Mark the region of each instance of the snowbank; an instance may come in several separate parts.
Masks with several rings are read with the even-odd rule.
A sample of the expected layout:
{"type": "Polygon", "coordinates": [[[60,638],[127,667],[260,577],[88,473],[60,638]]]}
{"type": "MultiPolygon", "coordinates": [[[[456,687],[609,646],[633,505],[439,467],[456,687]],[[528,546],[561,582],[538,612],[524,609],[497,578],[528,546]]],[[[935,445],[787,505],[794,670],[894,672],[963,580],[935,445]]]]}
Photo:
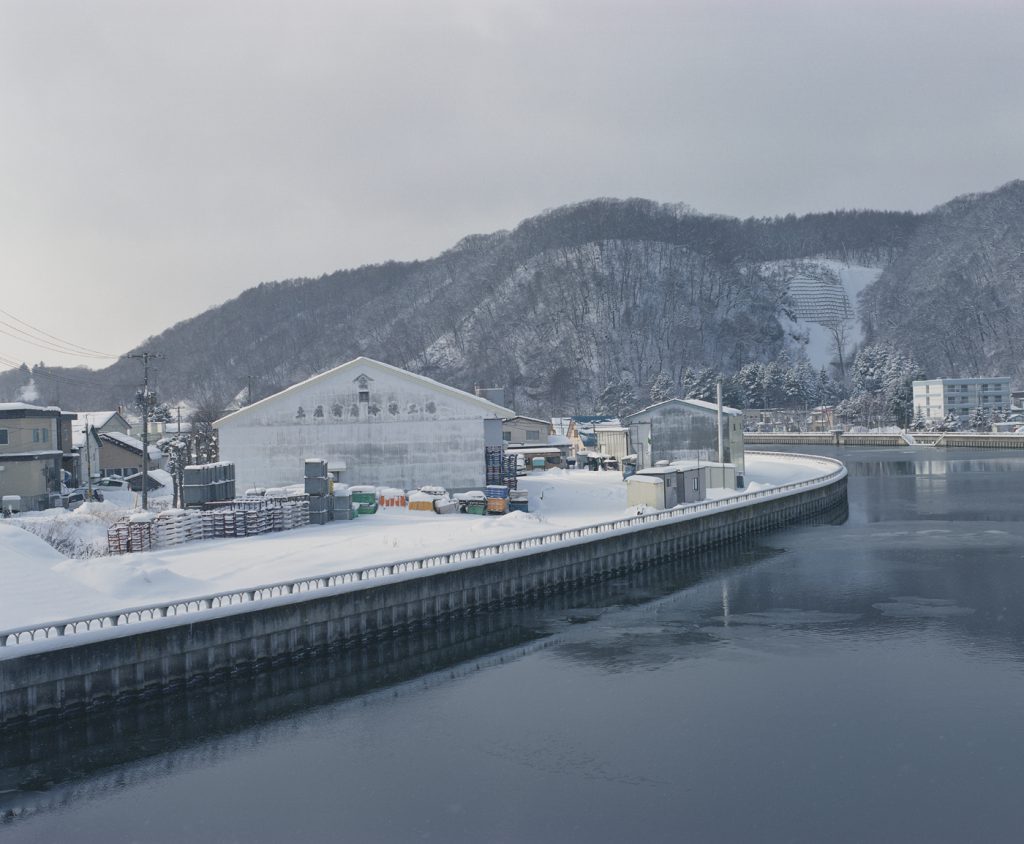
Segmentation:
{"type": "MultiPolygon", "coordinates": [[[[65,559],[46,543],[19,528],[5,523],[0,538],[0,559],[7,563],[20,584],[17,589],[0,589],[0,629],[34,621],[55,619],[287,580],[504,542],[634,515],[637,508],[627,509],[626,486],[619,473],[554,469],[536,472],[520,480],[520,487],[529,491],[530,513],[514,511],[500,517],[459,514],[444,515],[389,507],[359,519],[245,538],[196,541],[180,546],[124,556],[65,559]]],[[[724,499],[750,491],[820,476],[828,470],[770,455],[747,455],[747,490],[709,490],[709,498],[724,499]]],[[[101,504],[93,504],[43,520],[71,548],[93,548],[101,535],[104,547],[110,511],[101,504]]],[[[16,521],[31,529],[32,517],[19,517],[16,521]]]]}

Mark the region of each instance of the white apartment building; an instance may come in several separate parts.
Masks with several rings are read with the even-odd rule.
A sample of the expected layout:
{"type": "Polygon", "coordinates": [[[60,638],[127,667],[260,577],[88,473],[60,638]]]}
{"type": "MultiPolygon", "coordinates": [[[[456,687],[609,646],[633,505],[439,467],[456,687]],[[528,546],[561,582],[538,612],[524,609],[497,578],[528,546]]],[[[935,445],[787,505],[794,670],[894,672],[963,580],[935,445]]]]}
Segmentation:
{"type": "Polygon", "coordinates": [[[930,421],[941,421],[951,412],[962,421],[966,421],[973,410],[983,408],[993,411],[1009,411],[1011,404],[1010,377],[983,377],[979,378],[947,378],[913,381],[913,406],[915,417],[919,415],[930,421]]]}

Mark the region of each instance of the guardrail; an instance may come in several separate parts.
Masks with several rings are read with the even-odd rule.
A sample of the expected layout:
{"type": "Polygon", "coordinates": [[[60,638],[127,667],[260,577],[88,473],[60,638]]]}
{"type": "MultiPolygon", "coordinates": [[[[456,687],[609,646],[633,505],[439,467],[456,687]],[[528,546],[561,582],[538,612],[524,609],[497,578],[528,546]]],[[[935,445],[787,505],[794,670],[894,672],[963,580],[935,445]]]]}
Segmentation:
{"type": "Polygon", "coordinates": [[[30,626],[0,630],[0,648],[35,641],[186,615],[283,596],[307,593],[342,585],[436,568],[566,542],[596,537],[621,530],[681,520],[696,514],[768,498],[784,497],[806,488],[827,485],[847,474],[843,462],[822,456],[779,452],[749,452],[757,455],[800,460],[830,467],[832,471],[820,477],[712,501],[699,502],[652,514],[634,516],[512,541],[397,562],[238,589],[84,616],[44,622],[30,626]]]}

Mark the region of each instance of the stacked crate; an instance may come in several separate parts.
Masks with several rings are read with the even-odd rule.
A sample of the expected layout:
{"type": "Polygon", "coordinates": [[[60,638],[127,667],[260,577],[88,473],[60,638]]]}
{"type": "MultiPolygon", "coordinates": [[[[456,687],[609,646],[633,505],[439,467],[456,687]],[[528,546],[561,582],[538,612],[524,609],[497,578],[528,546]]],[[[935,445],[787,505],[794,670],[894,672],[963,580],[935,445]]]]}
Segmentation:
{"type": "Polygon", "coordinates": [[[500,483],[506,486],[511,490],[517,489],[518,468],[517,465],[517,454],[507,455],[504,459],[504,467],[503,478],[500,483]]]}
{"type": "Polygon", "coordinates": [[[512,489],[509,494],[509,509],[513,511],[529,512],[528,490],[524,490],[512,489]]]}
{"type": "Polygon", "coordinates": [[[495,515],[501,515],[509,512],[509,488],[504,485],[487,485],[485,489],[486,505],[487,513],[495,515]]]}
{"type": "Polygon", "coordinates": [[[287,499],[282,502],[281,529],[287,530],[303,526],[309,524],[309,519],[308,498],[305,496],[287,499]]]}
{"type": "Polygon", "coordinates": [[[183,496],[186,507],[201,506],[213,501],[225,501],[235,499],[235,468],[233,463],[227,462],[214,463],[191,465],[184,468],[183,496]]]}
{"type": "Polygon", "coordinates": [[[309,523],[323,525],[333,518],[333,508],[334,500],[330,493],[331,482],[328,475],[327,462],[319,459],[306,459],[305,464],[305,474],[304,478],[305,492],[309,498],[309,523]]]}
{"type": "Polygon", "coordinates": [[[503,483],[505,474],[505,452],[503,446],[487,446],[485,449],[485,483],[491,485],[495,485],[503,483]]]}
{"type": "Polygon", "coordinates": [[[108,543],[108,550],[110,554],[124,554],[130,552],[130,537],[127,517],[124,517],[108,527],[107,533],[108,543]]]}
{"type": "Polygon", "coordinates": [[[158,514],[153,526],[153,547],[169,547],[203,537],[202,517],[196,510],[190,510],[169,509],[158,514]]]}
{"type": "Polygon", "coordinates": [[[153,547],[153,522],[155,518],[150,512],[144,512],[133,514],[128,519],[129,551],[147,551],[153,547]]]}
{"type": "Polygon", "coordinates": [[[334,516],[335,520],[351,520],[357,517],[357,512],[354,508],[351,490],[346,487],[336,486],[333,493],[334,511],[334,516]]]}

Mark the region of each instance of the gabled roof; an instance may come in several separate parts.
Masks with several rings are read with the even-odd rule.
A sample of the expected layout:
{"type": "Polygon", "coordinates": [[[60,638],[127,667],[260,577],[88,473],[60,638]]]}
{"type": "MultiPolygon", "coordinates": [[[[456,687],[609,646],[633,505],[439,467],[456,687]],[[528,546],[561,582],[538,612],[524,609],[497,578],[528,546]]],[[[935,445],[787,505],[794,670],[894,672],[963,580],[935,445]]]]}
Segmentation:
{"type": "MultiPolygon", "coordinates": [[[[133,437],[117,432],[101,432],[100,436],[101,442],[107,442],[126,449],[141,456],[143,453],[143,445],[142,441],[133,437]]],[[[158,460],[163,457],[163,453],[160,449],[153,445],[149,445],[149,458],[158,460]]]]}
{"type": "Polygon", "coordinates": [[[463,401],[474,404],[482,410],[499,418],[510,418],[515,416],[514,411],[462,390],[441,383],[432,379],[368,357],[361,356],[296,384],[214,421],[214,428],[219,427],[225,422],[247,414],[253,409],[263,406],[297,390],[324,380],[341,373],[354,370],[376,369],[402,378],[412,383],[447,393],[463,401]]]}
{"type": "MultiPolygon", "coordinates": [[[[633,413],[625,418],[631,419],[639,415],[660,407],[671,404],[676,404],[681,405],[686,408],[717,413],[717,404],[697,399],[687,398],[689,399],[672,398],[658,402],[633,413]]],[[[734,416],[738,416],[742,415],[742,411],[725,405],[722,408],[723,415],[734,416]]]]}
{"type": "Polygon", "coordinates": [[[503,419],[503,422],[511,422],[517,420],[522,420],[539,424],[551,428],[552,426],[550,421],[535,418],[522,415],[517,415],[503,419]]]}
{"type": "Polygon", "coordinates": [[[79,419],[79,422],[83,424],[87,422],[91,427],[101,427],[107,423],[112,417],[119,412],[115,410],[109,411],[76,411],[79,419]]]}

